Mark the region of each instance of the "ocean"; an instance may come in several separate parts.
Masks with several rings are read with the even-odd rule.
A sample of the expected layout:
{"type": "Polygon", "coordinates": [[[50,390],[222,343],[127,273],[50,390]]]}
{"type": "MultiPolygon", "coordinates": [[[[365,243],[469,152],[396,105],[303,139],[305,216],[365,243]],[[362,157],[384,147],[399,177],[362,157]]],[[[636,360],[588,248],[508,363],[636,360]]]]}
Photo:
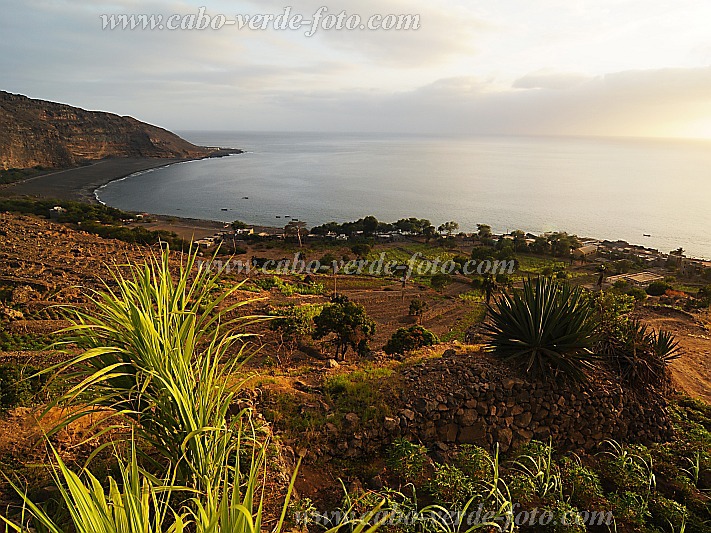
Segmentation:
{"type": "Polygon", "coordinates": [[[224,221],[240,220],[252,224],[279,226],[286,224],[286,216],[306,221],[309,227],[331,221],[348,221],[371,215],[388,222],[405,217],[429,218],[435,225],[451,220],[458,222],[462,231],[474,231],[478,222],[491,225],[495,233],[520,229],[528,232],[565,231],[583,236],[626,241],[667,252],[682,246],[689,255],[711,259],[711,142],[641,139],[522,137],[461,137],[378,134],[229,132],[187,131],[179,134],[194,144],[240,148],[248,152],[240,155],[182,163],[138,174],[108,184],[97,191],[97,197],[106,204],[127,210],[224,221]]]}

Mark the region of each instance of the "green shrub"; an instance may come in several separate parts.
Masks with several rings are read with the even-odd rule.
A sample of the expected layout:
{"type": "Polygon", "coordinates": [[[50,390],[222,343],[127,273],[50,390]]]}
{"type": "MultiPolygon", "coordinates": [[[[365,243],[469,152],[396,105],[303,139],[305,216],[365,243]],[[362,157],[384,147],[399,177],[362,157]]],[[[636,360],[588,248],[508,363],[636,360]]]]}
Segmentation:
{"type": "Polygon", "coordinates": [[[652,465],[652,459],[648,451],[644,446],[636,445],[621,444],[609,439],[606,443],[609,449],[602,454],[600,463],[603,473],[609,482],[615,486],[618,492],[634,492],[648,496],[655,486],[655,477],[652,465]]]}
{"type": "Polygon", "coordinates": [[[665,531],[672,527],[674,531],[679,531],[679,525],[685,522],[689,513],[685,506],[675,501],[669,499],[660,494],[654,494],[649,501],[648,506],[652,524],[665,531]]]}
{"type": "Polygon", "coordinates": [[[452,275],[443,273],[439,273],[434,275],[430,279],[430,284],[432,288],[438,291],[442,290],[448,286],[452,281],[452,275]]]}
{"type": "Polygon", "coordinates": [[[51,344],[51,340],[47,337],[30,333],[19,333],[0,330],[0,351],[39,351],[45,349],[51,344]]]}
{"type": "Polygon", "coordinates": [[[422,445],[413,443],[403,438],[397,438],[387,451],[386,460],[388,467],[402,480],[408,483],[419,484],[423,479],[425,466],[429,460],[427,456],[427,449],[422,445]]]}
{"type": "Polygon", "coordinates": [[[540,497],[545,499],[556,498],[562,498],[562,483],[560,469],[553,456],[553,451],[552,446],[546,445],[541,446],[542,443],[533,441],[530,445],[521,449],[514,463],[514,469],[521,474],[529,478],[536,494],[540,497]],[[531,453],[526,453],[529,449],[531,453]]]}
{"type": "Polygon", "coordinates": [[[643,289],[638,287],[634,287],[627,290],[625,294],[633,297],[638,303],[647,299],[647,292],[643,289]]]}
{"type": "Polygon", "coordinates": [[[536,374],[547,375],[562,373],[574,379],[581,380],[585,378],[585,372],[593,366],[594,357],[591,349],[595,341],[596,320],[594,310],[589,299],[584,298],[580,288],[574,288],[566,283],[561,284],[544,277],[526,280],[522,289],[496,299],[494,305],[488,307],[491,320],[483,325],[489,335],[488,348],[498,355],[536,374]]]}
{"type": "Polygon", "coordinates": [[[651,296],[661,296],[665,294],[667,290],[671,289],[672,287],[670,284],[664,281],[657,281],[650,283],[646,289],[646,293],[651,296]]]}
{"type": "Polygon", "coordinates": [[[474,480],[479,480],[490,479],[492,472],[492,458],[488,451],[476,445],[463,444],[458,451],[456,458],[456,463],[463,472],[470,478],[474,480]]]}
{"type": "Polygon", "coordinates": [[[572,505],[562,500],[558,500],[542,509],[545,512],[551,513],[552,519],[549,525],[543,529],[555,533],[585,533],[587,530],[579,511],[572,505]]]}
{"type": "Polygon", "coordinates": [[[404,354],[410,351],[426,346],[430,346],[438,343],[439,339],[435,334],[423,327],[418,325],[414,325],[407,328],[399,328],[393,335],[384,347],[385,353],[389,355],[396,354],[404,354]]]}
{"type": "Polygon", "coordinates": [[[603,490],[597,473],[591,469],[580,464],[580,462],[569,458],[565,458],[560,461],[561,469],[561,477],[563,489],[563,494],[568,498],[571,503],[579,508],[588,510],[597,507],[603,497],[603,490]]]}
{"type": "Polygon", "coordinates": [[[18,407],[22,407],[30,405],[41,390],[46,382],[46,376],[37,376],[38,369],[30,366],[25,366],[12,363],[0,364],[0,409],[4,410],[18,407]]]}
{"type": "Polygon", "coordinates": [[[428,490],[436,499],[439,503],[448,505],[458,510],[463,508],[466,503],[476,494],[475,486],[472,480],[465,475],[460,469],[453,465],[445,464],[438,464],[435,469],[434,475],[428,484],[428,490]]]}

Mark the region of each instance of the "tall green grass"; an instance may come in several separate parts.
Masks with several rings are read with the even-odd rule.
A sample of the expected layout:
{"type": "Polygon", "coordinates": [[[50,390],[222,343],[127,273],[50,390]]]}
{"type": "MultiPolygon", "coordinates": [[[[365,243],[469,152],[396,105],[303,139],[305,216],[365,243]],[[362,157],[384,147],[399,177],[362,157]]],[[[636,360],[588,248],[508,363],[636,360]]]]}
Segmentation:
{"type": "Polygon", "coordinates": [[[215,486],[221,478],[223,465],[234,449],[244,411],[234,413],[230,411],[239,389],[234,373],[248,353],[247,336],[238,327],[260,318],[247,316],[229,318],[230,314],[248,302],[228,303],[228,298],[239,286],[222,293],[218,286],[220,272],[212,272],[197,263],[195,252],[184,256],[172,273],[167,249],[161,256],[149,258],[144,265],[128,265],[125,274],[115,272],[113,282],[91,296],[92,312],[75,311],[73,325],[65,331],[70,336],[65,342],[84,347],[84,352],[49,371],[68,374],[76,384],[47,408],[62,406],[72,413],[53,429],[53,433],[85,415],[100,413],[102,431],[131,427],[142,441],[150,445],[149,454],[161,469],[167,464],[175,470],[179,482],[200,490],[215,486]]]}

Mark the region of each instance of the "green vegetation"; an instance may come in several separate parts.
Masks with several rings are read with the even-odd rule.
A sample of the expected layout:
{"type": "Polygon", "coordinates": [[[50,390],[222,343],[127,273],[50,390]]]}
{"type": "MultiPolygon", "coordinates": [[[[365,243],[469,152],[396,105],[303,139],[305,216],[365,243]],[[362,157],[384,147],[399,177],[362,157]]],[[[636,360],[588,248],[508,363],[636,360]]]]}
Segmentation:
{"type": "MultiPolygon", "coordinates": [[[[59,405],[71,408],[53,432],[86,415],[104,413],[99,437],[112,428],[110,445],[117,452],[119,477],[102,482],[92,469],[78,475],[69,468],[58,453],[53,452],[54,479],[68,514],[52,515],[32,502],[23,486],[12,484],[25,505],[19,517],[1,517],[11,531],[141,532],[257,533],[262,530],[264,494],[260,488],[265,475],[268,441],[261,437],[246,410],[231,410],[237,393],[235,370],[245,352],[246,335],[236,329],[250,317],[226,318],[245,302],[227,306],[225,300],[230,294],[217,291],[218,278],[196,265],[194,253],[183,261],[176,275],[170,269],[167,251],[160,258],[152,259],[144,266],[132,266],[126,276],[116,273],[114,289],[92,295],[93,312],[75,311],[67,342],[83,347],[84,353],[45,371],[42,375],[69,374],[76,385],[48,406],[59,405]],[[130,441],[130,455],[126,458],[121,451],[122,438],[130,441]],[[119,423],[105,426],[112,419],[119,423]]],[[[281,531],[295,476],[284,494],[284,508],[272,531],[281,531]]]]}
{"type": "Polygon", "coordinates": [[[490,337],[488,347],[495,353],[523,367],[528,371],[543,375],[550,375],[560,372],[575,379],[583,379],[586,370],[592,367],[596,322],[593,308],[580,289],[542,277],[535,280],[525,280],[523,289],[512,294],[505,293],[489,308],[490,320],[484,326],[490,337]]]}
{"type": "Polygon", "coordinates": [[[47,380],[45,376],[37,376],[39,370],[35,367],[13,363],[4,363],[0,365],[0,410],[11,409],[17,407],[23,407],[31,405],[36,402],[37,398],[43,390],[47,380]]]}
{"type": "Polygon", "coordinates": [[[270,329],[279,333],[282,343],[295,343],[303,337],[308,336],[313,334],[315,327],[313,319],[322,311],[323,306],[310,304],[297,306],[291,305],[284,308],[276,309],[270,312],[270,315],[276,317],[269,324],[270,329]]]}
{"type": "Polygon", "coordinates": [[[11,332],[4,329],[0,329],[0,351],[39,351],[48,347],[53,342],[50,338],[46,336],[29,333],[25,333],[11,332]]]}
{"type": "MultiPolygon", "coordinates": [[[[334,405],[339,418],[335,421],[343,420],[348,413],[355,413],[358,417],[360,424],[367,425],[382,421],[383,417],[390,414],[390,406],[386,397],[381,389],[386,383],[386,378],[392,377],[392,370],[384,368],[371,367],[349,373],[339,374],[327,378],[324,382],[324,390],[327,399],[334,405]]],[[[388,380],[387,387],[391,390],[393,384],[388,380]]]]}
{"type": "Polygon", "coordinates": [[[314,339],[322,339],[333,334],[333,343],[335,348],[336,358],[344,358],[349,348],[364,356],[369,350],[368,341],[374,336],[376,324],[367,314],[365,309],[362,305],[349,301],[345,296],[337,295],[332,298],[332,302],[324,307],[319,315],[314,317],[315,329],[313,335],[314,339]]]}
{"type": "Polygon", "coordinates": [[[38,166],[33,168],[19,169],[14,168],[8,169],[0,169],[0,185],[14,183],[37,175],[44,170],[41,166],[38,166]]]}
{"type": "Polygon", "coordinates": [[[388,341],[384,348],[385,353],[389,355],[398,354],[404,354],[410,351],[426,346],[437,344],[439,340],[435,334],[421,326],[417,325],[413,325],[408,328],[399,328],[388,341]]]}
{"type": "Polygon", "coordinates": [[[123,220],[132,219],[133,215],[111,207],[100,204],[89,204],[72,201],[49,199],[0,198],[0,212],[5,211],[48,217],[51,209],[56,206],[61,206],[64,210],[58,217],[58,222],[69,223],[80,225],[82,230],[95,234],[103,238],[112,238],[135,244],[151,245],[160,242],[164,242],[175,248],[186,247],[186,243],[174,233],[162,230],[152,231],[140,226],[127,227],[121,224],[123,220]]]}
{"type": "Polygon", "coordinates": [[[305,283],[303,282],[291,283],[276,275],[265,278],[260,278],[253,280],[254,285],[263,290],[268,290],[277,289],[282,295],[290,296],[295,294],[308,295],[320,295],[326,291],[322,283],[305,283]]]}
{"type": "Polygon", "coordinates": [[[74,414],[58,425],[54,432],[73,420],[109,408],[132,423],[138,436],[167,464],[173,465],[178,481],[203,490],[217,486],[241,430],[242,416],[227,416],[236,393],[231,388],[232,376],[245,349],[245,334],[233,332],[234,328],[249,317],[223,321],[223,317],[247,303],[224,305],[226,299],[236,288],[224,293],[216,292],[219,277],[196,265],[194,253],[184,260],[175,279],[169,268],[169,256],[166,250],[160,258],[153,258],[144,266],[132,266],[127,277],[116,273],[115,281],[118,289],[92,295],[95,312],[74,311],[75,323],[67,332],[71,337],[66,341],[85,347],[87,351],[50,371],[71,371],[71,377],[80,383],[51,404],[75,407],[74,414]],[[230,356],[230,364],[221,364],[234,345],[238,354],[230,356]]]}
{"type": "MultiPolygon", "coordinates": [[[[425,447],[400,438],[395,440],[386,453],[387,468],[395,487],[411,496],[398,493],[397,506],[409,505],[421,509],[422,531],[440,531],[426,511],[435,507],[442,509],[477,510],[481,504],[486,509],[492,508],[492,487],[498,487],[492,517],[500,516],[499,527],[518,516],[521,531],[563,531],[569,533],[591,531],[629,531],[648,533],[690,531],[701,533],[711,533],[711,510],[707,494],[693,480],[700,480],[694,465],[707,476],[711,471],[709,448],[711,441],[711,408],[698,402],[682,398],[671,406],[677,414],[676,428],[688,438],[646,446],[606,441],[596,454],[558,454],[552,445],[535,440],[509,452],[504,461],[477,446],[462,445],[445,460],[433,460],[425,447]],[[528,520],[534,511],[548,514],[552,519],[546,528],[528,520]],[[427,492],[431,506],[422,508],[417,502],[416,493],[427,492]]],[[[386,488],[375,493],[384,497],[392,489],[386,488]]]]}
{"type": "Polygon", "coordinates": [[[452,281],[452,276],[448,274],[444,273],[438,273],[430,277],[430,284],[434,290],[440,291],[447,287],[452,281]]]}
{"type": "Polygon", "coordinates": [[[672,287],[670,284],[664,281],[656,281],[649,284],[649,286],[645,289],[647,294],[651,296],[661,296],[665,294],[668,289],[669,291],[672,287]]]}

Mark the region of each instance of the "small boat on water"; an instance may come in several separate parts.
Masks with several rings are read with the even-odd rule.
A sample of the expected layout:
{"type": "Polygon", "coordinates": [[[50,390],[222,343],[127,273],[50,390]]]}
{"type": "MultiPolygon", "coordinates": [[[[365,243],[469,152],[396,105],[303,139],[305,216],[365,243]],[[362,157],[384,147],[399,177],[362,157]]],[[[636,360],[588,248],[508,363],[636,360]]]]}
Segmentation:
{"type": "Polygon", "coordinates": [[[228,208],[221,208],[221,211],[228,211],[228,208]]]}
{"type": "Polygon", "coordinates": [[[643,234],[644,237],[651,237],[651,234],[645,234],[647,233],[643,234]]]}
{"type": "Polygon", "coordinates": [[[281,216],[277,215],[276,218],[281,218],[281,216]]]}
{"type": "Polygon", "coordinates": [[[244,197],[241,198],[243,199],[249,199],[249,197],[248,196],[244,196],[244,197]]]}
{"type": "Polygon", "coordinates": [[[290,218],[290,216],[289,215],[285,215],[284,218],[290,218]]]}

